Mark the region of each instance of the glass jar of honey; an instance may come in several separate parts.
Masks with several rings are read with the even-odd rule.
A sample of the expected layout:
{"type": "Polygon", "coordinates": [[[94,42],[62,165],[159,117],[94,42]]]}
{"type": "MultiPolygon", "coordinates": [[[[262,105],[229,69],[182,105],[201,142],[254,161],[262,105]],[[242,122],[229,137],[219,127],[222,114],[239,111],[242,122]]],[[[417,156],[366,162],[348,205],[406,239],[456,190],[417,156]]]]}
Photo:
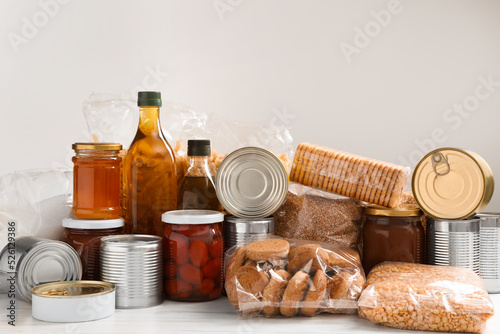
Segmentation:
{"type": "Polygon", "coordinates": [[[83,271],[82,280],[100,280],[100,244],[101,238],[105,236],[121,234],[124,223],[124,219],[96,220],[81,220],[69,218],[64,218],[62,224],[65,228],[60,239],[74,248],[79,255],[82,263],[83,271]]]}
{"type": "Polygon", "coordinates": [[[375,265],[385,261],[391,261],[415,263],[424,263],[425,245],[425,232],[422,223],[422,213],[419,208],[412,207],[400,208],[366,207],[365,212],[366,217],[363,232],[363,257],[362,261],[364,269],[367,274],[375,265]]]}
{"type": "Polygon", "coordinates": [[[122,158],[118,155],[123,145],[115,143],[76,143],[71,146],[75,151],[75,155],[72,159],[74,164],[73,177],[73,204],[72,213],[76,218],[83,219],[116,219],[121,217],[122,210],[120,205],[121,185],[121,166],[122,158]]]}
{"type": "Polygon", "coordinates": [[[162,221],[166,223],[163,239],[165,270],[165,293],[168,298],[180,301],[206,301],[220,298],[223,286],[223,261],[224,245],[221,224],[224,218],[223,214],[217,211],[205,210],[177,210],[167,212],[162,215],[162,221]]]}

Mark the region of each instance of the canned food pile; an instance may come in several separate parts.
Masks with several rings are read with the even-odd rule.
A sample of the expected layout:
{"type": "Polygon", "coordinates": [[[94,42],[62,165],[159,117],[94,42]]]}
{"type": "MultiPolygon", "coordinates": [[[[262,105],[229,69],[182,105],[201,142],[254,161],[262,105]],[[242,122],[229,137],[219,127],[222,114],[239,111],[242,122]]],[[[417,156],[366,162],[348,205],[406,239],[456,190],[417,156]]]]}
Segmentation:
{"type": "MultiPolygon", "coordinates": [[[[441,148],[428,153],[415,168],[411,182],[412,192],[404,192],[411,173],[411,168],[308,143],[299,144],[289,169],[287,159],[261,147],[242,147],[223,156],[211,150],[210,138],[188,139],[186,156],[181,159],[167,141],[160,124],[159,112],[162,102],[160,92],[138,92],[139,125],[134,139],[126,152],[120,143],[75,143],[72,215],[61,222],[65,230],[58,241],[25,236],[16,240],[17,288],[22,299],[33,302],[33,317],[42,321],[73,322],[96,320],[110,316],[116,308],[143,308],[168,303],[209,301],[224,297],[244,317],[273,317],[314,316],[322,312],[355,314],[381,325],[405,329],[480,333],[494,312],[488,293],[500,293],[500,214],[482,212],[492,197],[494,186],[493,174],[487,163],[476,153],[454,148],[441,148]],[[102,312],[85,312],[85,308],[97,302],[102,306],[102,312]]],[[[7,245],[0,255],[0,272],[8,272],[7,245]]]]}

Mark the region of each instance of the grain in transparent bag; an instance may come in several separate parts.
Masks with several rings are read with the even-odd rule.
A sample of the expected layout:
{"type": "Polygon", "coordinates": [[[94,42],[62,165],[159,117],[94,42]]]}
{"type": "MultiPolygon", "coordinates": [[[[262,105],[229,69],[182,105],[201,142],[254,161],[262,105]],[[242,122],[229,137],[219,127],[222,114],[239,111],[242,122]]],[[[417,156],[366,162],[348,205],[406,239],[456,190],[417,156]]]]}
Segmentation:
{"type": "Polygon", "coordinates": [[[350,249],[326,243],[281,238],[276,236],[269,236],[263,240],[251,238],[228,249],[225,254],[225,287],[229,300],[235,309],[244,317],[254,317],[258,316],[273,317],[313,316],[324,312],[350,314],[357,312],[357,300],[364,286],[365,278],[358,253],[350,249]]]}
{"type": "Polygon", "coordinates": [[[481,278],[469,269],[444,266],[435,266],[409,263],[385,262],[374,267],[368,276],[366,286],[358,301],[359,306],[358,313],[360,317],[367,319],[376,324],[403,329],[450,332],[460,332],[481,333],[485,326],[486,322],[494,313],[494,306],[483,285],[481,278]]]}

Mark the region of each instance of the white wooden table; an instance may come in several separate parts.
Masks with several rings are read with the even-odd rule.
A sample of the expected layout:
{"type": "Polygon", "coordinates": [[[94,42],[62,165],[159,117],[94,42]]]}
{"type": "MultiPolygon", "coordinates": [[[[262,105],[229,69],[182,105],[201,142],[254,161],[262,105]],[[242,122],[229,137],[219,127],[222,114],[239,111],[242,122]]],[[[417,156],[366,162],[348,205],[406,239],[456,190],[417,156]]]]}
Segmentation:
{"type": "MultiPolygon", "coordinates": [[[[31,315],[31,304],[16,300],[16,327],[7,324],[7,308],[9,301],[6,295],[0,295],[0,334],[15,333],[60,334],[74,334],[119,333],[149,334],[156,333],[245,333],[335,333],[339,334],[370,333],[376,332],[383,333],[416,333],[412,331],[398,330],[372,324],[368,321],[360,318],[356,315],[342,315],[324,314],[311,318],[302,317],[269,319],[265,318],[242,319],[233,309],[225,296],[213,302],[190,303],[178,302],[166,300],[159,306],[143,309],[117,309],[114,315],[108,318],[90,322],[80,323],[51,323],[35,320],[31,315]]],[[[500,334],[500,295],[490,295],[496,307],[497,314],[489,320],[484,333],[489,334],[500,334]]]]}

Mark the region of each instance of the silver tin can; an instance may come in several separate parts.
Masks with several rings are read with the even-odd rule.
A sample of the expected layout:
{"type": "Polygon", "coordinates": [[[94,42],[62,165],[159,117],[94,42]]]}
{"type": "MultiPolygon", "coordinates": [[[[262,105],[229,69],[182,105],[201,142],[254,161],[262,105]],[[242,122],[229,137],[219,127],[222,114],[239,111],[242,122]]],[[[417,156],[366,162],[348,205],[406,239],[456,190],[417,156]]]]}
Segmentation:
{"type": "Polygon", "coordinates": [[[445,220],[429,218],[427,224],[427,260],[428,264],[437,265],[445,265],[468,268],[479,274],[480,266],[480,220],[477,216],[462,220],[445,220]]]}
{"type": "Polygon", "coordinates": [[[284,201],[287,194],[288,186],[288,175],[284,165],[278,157],[270,151],[256,147],[246,147],[237,150],[228,155],[222,162],[217,171],[216,178],[216,190],[218,198],[223,207],[230,213],[237,217],[244,218],[262,218],[272,215],[281,205],[284,201]]]}
{"type": "Polygon", "coordinates": [[[143,308],[158,305],[163,302],[163,294],[162,285],[163,281],[162,244],[162,238],[158,236],[148,235],[115,235],[101,238],[101,280],[106,282],[113,283],[116,288],[116,308],[143,308]]]}
{"type": "Polygon", "coordinates": [[[500,293],[500,213],[481,213],[476,216],[481,217],[480,226],[480,275],[483,279],[484,285],[489,293],[500,293]]]}
{"type": "Polygon", "coordinates": [[[240,242],[252,237],[256,239],[264,239],[266,236],[274,234],[275,221],[273,216],[262,218],[251,219],[243,218],[239,218],[232,215],[226,215],[224,219],[223,229],[224,231],[224,241],[226,250],[240,242]]]}
{"type": "Polygon", "coordinates": [[[31,301],[32,295],[32,288],[42,284],[61,281],[71,281],[80,280],[82,276],[82,264],[78,253],[70,246],[63,242],[34,237],[22,237],[15,240],[15,246],[11,243],[7,244],[0,253],[0,281],[1,291],[9,291],[14,284],[16,297],[26,301],[31,301]],[[15,273],[16,275],[15,279],[11,279],[15,273]]]}

